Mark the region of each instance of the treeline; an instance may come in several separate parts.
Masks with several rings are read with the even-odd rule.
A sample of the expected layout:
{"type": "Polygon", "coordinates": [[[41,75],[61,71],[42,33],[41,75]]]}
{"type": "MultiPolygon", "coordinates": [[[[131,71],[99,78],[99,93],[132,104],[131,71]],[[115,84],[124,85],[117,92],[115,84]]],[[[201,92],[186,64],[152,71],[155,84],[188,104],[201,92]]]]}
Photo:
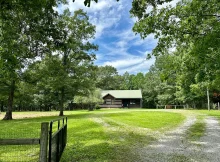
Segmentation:
{"type": "Polygon", "coordinates": [[[141,1],[137,0],[133,0],[131,12],[132,16],[138,19],[133,28],[133,32],[140,34],[142,38],[146,38],[148,35],[152,34],[159,40],[151,55],[154,55],[157,59],[154,67],[152,67],[148,75],[152,79],[153,87],[148,93],[153,94],[155,93],[156,98],[155,99],[162,103],[180,103],[189,104],[193,107],[211,107],[213,103],[217,104],[219,102],[220,80],[220,37],[219,33],[220,29],[220,18],[219,14],[220,8],[220,1],[218,0],[209,1],[187,0],[181,0],[176,3],[172,0],[160,1],[145,0],[141,1]],[[160,80],[157,79],[159,75],[160,80]],[[209,105],[205,105],[206,102],[209,105]]]}
{"type": "MultiPolygon", "coordinates": [[[[78,77],[70,78],[66,76],[66,80],[63,80],[63,76],[60,75],[59,71],[61,67],[57,68],[57,63],[49,59],[46,61],[50,62],[39,61],[28,68],[24,73],[26,80],[19,81],[16,85],[13,110],[16,111],[43,111],[60,110],[60,103],[62,99],[63,105],[63,109],[69,110],[78,109],[88,109],[92,106],[98,108],[98,103],[102,103],[100,92],[101,89],[106,90],[134,90],[141,89],[143,97],[143,108],[156,108],[157,105],[187,105],[192,108],[207,108],[207,84],[199,82],[196,82],[197,70],[199,69],[191,70],[180,68],[182,60],[178,60],[174,53],[167,55],[157,57],[155,63],[146,74],[141,73],[133,74],[126,72],[122,75],[119,75],[117,69],[111,66],[100,66],[90,65],[91,71],[83,72],[78,77]],[[64,98],[62,98],[61,91],[59,91],[61,85],[65,86],[64,98]],[[47,66],[51,66],[49,71],[47,66]]],[[[211,108],[217,99],[218,101],[220,96],[213,96],[219,90],[213,81],[213,84],[208,84],[211,108]]],[[[0,95],[2,96],[1,105],[1,111],[5,111],[7,107],[7,96],[0,95]]]]}
{"type": "MultiPolygon", "coordinates": [[[[219,103],[220,79],[220,40],[219,31],[220,31],[219,0],[207,1],[190,0],[192,1],[181,0],[175,5],[165,5],[164,2],[172,2],[173,0],[160,1],[144,0],[133,0],[131,12],[131,15],[140,19],[135,24],[133,28],[134,32],[140,34],[141,38],[146,38],[149,34],[153,34],[158,40],[158,44],[150,56],[153,55],[157,58],[155,64],[146,74],[139,73],[134,75],[127,73],[119,76],[116,69],[110,66],[98,67],[94,65],[95,55],[98,46],[90,42],[95,33],[95,27],[89,21],[87,14],[81,10],[71,13],[66,9],[61,15],[53,9],[60,3],[65,3],[65,1],[59,0],[18,1],[14,0],[9,0],[0,2],[0,93],[0,107],[1,111],[6,111],[5,119],[12,119],[12,111],[31,110],[37,110],[46,111],[58,109],[63,116],[63,110],[68,107],[68,104],[76,100],[90,102],[93,95],[96,96],[93,100],[100,102],[100,94],[97,89],[141,89],[143,93],[144,107],[154,107],[158,104],[164,105],[171,104],[187,104],[191,107],[206,107],[206,103],[210,100],[209,108],[212,103],[219,103]]],[[[85,5],[89,5],[91,0],[85,0],[85,5]]]]}

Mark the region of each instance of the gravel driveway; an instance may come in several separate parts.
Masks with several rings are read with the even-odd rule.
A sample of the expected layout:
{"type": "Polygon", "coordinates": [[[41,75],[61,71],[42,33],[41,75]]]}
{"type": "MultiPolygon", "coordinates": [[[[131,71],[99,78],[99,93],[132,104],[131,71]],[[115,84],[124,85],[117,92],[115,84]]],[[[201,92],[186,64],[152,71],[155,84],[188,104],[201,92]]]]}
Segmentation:
{"type": "Polygon", "coordinates": [[[220,162],[220,126],[217,120],[213,117],[208,117],[210,116],[205,117],[204,121],[206,122],[206,130],[205,135],[199,141],[193,142],[187,141],[186,136],[186,132],[189,127],[196,122],[196,116],[192,116],[187,118],[184,124],[176,129],[165,134],[157,141],[148,146],[137,151],[137,154],[139,154],[139,161],[148,162],[220,162]]]}

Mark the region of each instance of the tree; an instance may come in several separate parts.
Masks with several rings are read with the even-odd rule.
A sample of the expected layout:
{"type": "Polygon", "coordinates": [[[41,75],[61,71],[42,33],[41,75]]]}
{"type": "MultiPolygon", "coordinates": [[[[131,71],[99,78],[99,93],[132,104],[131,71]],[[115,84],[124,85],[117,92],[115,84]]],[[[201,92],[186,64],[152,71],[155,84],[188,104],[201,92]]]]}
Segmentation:
{"type": "Polygon", "coordinates": [[[116,77],[118,74],[117,69],[111,66],[107,65],[106,66],[102,66],[98,67],[97,76],[97,85],[96,83],[97,88],[99,88],[105,90],[112,90],[116,89],[117,83],[116,77]]]}
{"type": "MultiPolygon", "coordinates": [[[[8,102],[7,111],[4,119],[8,120],[12,119],[12,109],[13,105],[14,95],[16,88],[17,83],[22,79],[21,75],[26,68],[35,60],[35,58],[43,55],[46,53],[50,53],[51,49],[58,45],[60,40],[59,33],[56,29],[54,21],[58,14],[54,9],[58,4],[62,3],[66,3],[66,0],[51,0],[47,1],[43,0],[33,1],[7,0],[9,1],[0,0],[0,49],[1,75],[0,82],[6,87],[8,95],[8,102]]],[[[85,0],[85,5],[89,5],[92,0],[85,0]]]]}
{"type": "MultiPolygon", "coordinates": [[[[187,0],[181,0],[174,5],[168,4],[174,0],[142,0],[144,1],[134,0],[132,6],[131,12],[132,16],[138,17],[139,21],[136,22],[133,28],[135,32],[140,34],[143,39],[150,34],[154,34],[156,39],[158,37],[158,43],[156,47],[153,51],[153,55],[157,56],[162,55],[171,55],[170,49],[173,48],[177,52],[172,55],[173,59],[176,59],[180,66],[176,65],[171,66],[180,70],[173,72],[176,82],[176,101],[189,102],[198,100],[201,102],[203,99],[196,89],[198,89],[202,87],[210,90],[217,86],[215,85],[218,81],[219,70],[219,53],[220,41],[218,32],[220,28],[220,17],[218,13],[220,4],[218,0],[209,1],[187,0]]],[[[167,74],[172,74],[173,68],[170,68],[163,64],[161,69],[168,69],[163,71],[162,75],[164,76],[166,81],[169,81],[170,75],[167,79],[167,74]]]]}
{"type": "MultiPolygon", "coordinates": [[[[93,38],[95,31],[95,27],[89,23],[87,15],[81,10],[75,11],[73,17],[68,10],[65,10],[63,14],[64,15],[60,15],[56,22],[56,28],[60,31],[59,35],[59,39],[57,39],[57,45],[55,49],[54,53],[47,56],[41,61],[35,65],[36,70],[34,75],[41,74],[38,81],[37,86],[40,94],[39,99],[43,99],[43,100],[47,106],[52,105],[56,105],[56,100],[59,104],[60,114],[58,115],[62,116],[65,102],[73,100],[75,95],[81,95],[85,94],[93,88],[95,84],[95,72],[96,68],[93,64],[93,60],[96,58],[92,51],[97,49],[96,45],[92,44],[87,40],[93,38]]],[[[30,69],[30,74],[34,70],[30,69]]]]}
{"type": "Polygon", "coordinates": [[[46,51],[50,48],[52,35],[55,32],[53,27],[53,18],[57,16],[57,13],[53,9],[56,5],[56,0],[46,1],[42,0],[38,1],[14,1],[10,0],[8,1],[1,1],[0,14],[0,24],[1,28],[0,33],[0,57],[2,64],[2,71],[1,73],[3,77],[0,79],[3,84],[7,86],[8,100],[7,112],[4,118],[6,120],[12,119],[12,111],[15,89],[16,91],[16,84],[21,80],[21,76],[24,68],[26,68],[33,60],[37,56],[41,56],[46,51]]]}
{"type": "Polygon", "coordinates": [[[133,89],[143,89],[144,80],[144,76],[143,73],[140,72],[136,74],[132,79],[133,85],[133,89]]]}
{"type": "Polygon", "coordinates": [[[75,11],[73,17],[68,10],[65,10],[58,20],[59,28],[60,26],[60,31],[63,31],[62,38],[59,43],[60,48],[57,52],[61,58],[62,62],[60,65],[62,66],[63,74],[68,74],[63,77],[59,85],[61,85],[60,90],[60,116],[64,115],[63,114],[63,104],[65,100],[65,94],[68,88],[81,87],[81,91],[87,91],[92,88],[92,81],[89,81],[89,78],[92,78],[92,72],[93,68],[92,61],[96,58],[92,51],[93,50],[97,50],[98,47],[95,45],[90,43],[88,40],[94,37],[95,30],[95,26],[89,23],[89,19],[87,15],[81,10],[75,11]],[[70,86],[68,87],[67,84],[71,85],[70,81],[66,83],[62,81],[71,78],[68,76],[72,76],[77,82],[72,87],[70,86]],[[78,77],[78,79],[75,78],[78,77]]]}
{"type": "Polygon", "coordinates": [[[103,99],[102,98],[100,89],[96,89],[92,90],[88,93],[86,95],[82,96],[79,95],[74,97],[74,102],[80,104],[84,104],[90,107],[87,108],[90,110],[90,111],[99,106],[100,103],[103,103],[103,99]]]}
{"type": "Polygon", "coordinates": [[[218,15],[220,3],[218,0],[214,0],[210,2],[206,1],[192,0],[182,0],[175,4],[177,5],[166,5],[166,2],[171,2],[174,0],[145,0],[141,1],[137,0],[134,0],[132,4],[131,14],[139,19],[134,25],[133,29],[136,33],[140,33],[141,37],[144,38],[151,33],[155,34],[155,38],[159,38],[157,47],[154,49],[153,54],[158,55],[159,53],[163,53],[170,48],[176,45],[185,43],[185,44],[189,45],[189,43],[193,42],[196,50],[203,47],[203,54],[210,53],[210,47],[214,50],[218,48],[220,43],[218,32],[220,27],[219,20],[220,16],[218,15]]]}
{"type": "Polygon", "coordinates": [[[157,102],[158,104],[157,94],[158,96],[157,86],[161,84],[161,81],[159,72],[157,68],[153,65],[154,66],[151,66],[148,73],[146,73],[144,83],[142,92],[143,98],[143,106],[146,107],[156,107],[157,102]]]}

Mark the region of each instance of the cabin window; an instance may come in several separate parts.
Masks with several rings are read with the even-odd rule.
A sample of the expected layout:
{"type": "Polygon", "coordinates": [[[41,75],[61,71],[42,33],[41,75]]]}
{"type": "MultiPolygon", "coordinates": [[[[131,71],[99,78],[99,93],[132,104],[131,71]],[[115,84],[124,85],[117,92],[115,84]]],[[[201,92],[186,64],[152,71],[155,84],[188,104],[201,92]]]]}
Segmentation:
{"type": "Polygon", "coordinates": [[[130,100],[130,104],[132,105],[136,104],[136,100],[130,100]]]}
{"type": "Polygon", "coordinates": [[[140,104],[140,100],[138,99],[133,99],[135,100],[130,100],[130,105],[139,105],[140,104]]]}

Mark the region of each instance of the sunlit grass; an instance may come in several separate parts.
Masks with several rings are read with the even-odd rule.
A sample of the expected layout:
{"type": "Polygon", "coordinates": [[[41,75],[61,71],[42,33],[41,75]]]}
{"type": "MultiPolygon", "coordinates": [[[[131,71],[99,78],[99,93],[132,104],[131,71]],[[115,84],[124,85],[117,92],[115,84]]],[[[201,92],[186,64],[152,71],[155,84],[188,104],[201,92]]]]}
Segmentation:
{"type": "MultiPolygon", "coordinates": [[[[153,111],[149,111],[142,109],[102,109],[104,110],[89,111],[85,110],[79,111],[65,111],[64,113],[68,118],[68,138],[67,145],[63,154],[61,161],[65,162],[76,161],[128,161],[132,159],[136,160],[139,158],[135,155],[134,148],[145,146],[155,139],[155,137],[147,134],[148,130],[155,131],[173,128],[180,124],[186,118],[179,113],[161,112],[159,110],[153,111]],[[98,123],[95,119],[101,120],[104,123],[98,123]]],[[[44,117],[18,119],[10,121],[0,121],[0,138],[39,138],[40,134],[40,126],[41,122],[48,122],[57,118],[59,118],[57,112],[34,112],[36,116],[40,116],[43,113],[44,117]]],[[[0,161],[6,161],[2,155],[3,151],[7,159],[7,152],[10,157],[9,152],[12,152],[4,149],[0,146],[0,161]]],[[[24,114],[21,112],[17,112],[13,114],[22,117],[28,117],[28,113],[32,114],[33,112],[25,112],[24,114]]],[[[57,129],[55,125],[53,129],[57,129]]]]}
{"type": "Polygon", "coordinates": [[[158,130],[164,128],[171,128],[176,126],[180,124],[185,118],[183,115],[177,113],[161,112],[147,111],[149,112],[135,112],[129,113],[131,112],[126,112],[118,114],[106,114],[105,117],[109,118],[116,122],[123,123],[127,124],[127,125],[140,127],[144,128],[148,128],[154,130],[158,130]]]}
{"type": "Polygon", "coordinates": [[[209,110],[211,111],[205,110],[200,110],[201,113],[206,114],[211,116],[215,116],[216,117],[220,120],[220,110],[209,110]]]}

